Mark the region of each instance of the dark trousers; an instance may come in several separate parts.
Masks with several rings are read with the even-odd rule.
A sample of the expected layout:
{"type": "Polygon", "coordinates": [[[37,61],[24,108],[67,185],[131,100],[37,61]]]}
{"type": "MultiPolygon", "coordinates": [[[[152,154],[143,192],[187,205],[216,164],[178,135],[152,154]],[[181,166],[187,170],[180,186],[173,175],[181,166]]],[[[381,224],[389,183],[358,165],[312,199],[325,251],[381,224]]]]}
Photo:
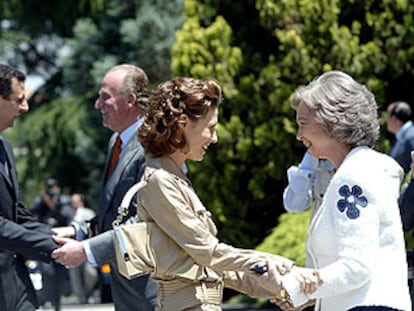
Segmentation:
{"type": "Polygon", "coordinates": [[[48,264],[42,262],[42,271],[43,283],[46,299],[50,301],[53,305],[55,311],[61,311],[61,297],[64,293],[64,289],[67,285],[68,277],[68,273],[65,267],[53,261],[48,264]]]}

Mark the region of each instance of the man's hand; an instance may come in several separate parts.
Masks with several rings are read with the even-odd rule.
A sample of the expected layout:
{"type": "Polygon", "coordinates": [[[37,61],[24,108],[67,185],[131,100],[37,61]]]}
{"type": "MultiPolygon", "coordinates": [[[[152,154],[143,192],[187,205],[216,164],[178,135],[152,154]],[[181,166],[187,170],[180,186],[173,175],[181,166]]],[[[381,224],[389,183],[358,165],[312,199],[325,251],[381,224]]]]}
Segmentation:
{"type": "Polygon", "coordinates": [[[60,247],[52,252],[52,258],[57,262],[69,268],[74,268],[79,265],[83,263],[87,260],[86,254],[82,242],[77,241],[72,239],[55,237],[55,235],[53,238],[56,243],[60,245],[60,247]]]}

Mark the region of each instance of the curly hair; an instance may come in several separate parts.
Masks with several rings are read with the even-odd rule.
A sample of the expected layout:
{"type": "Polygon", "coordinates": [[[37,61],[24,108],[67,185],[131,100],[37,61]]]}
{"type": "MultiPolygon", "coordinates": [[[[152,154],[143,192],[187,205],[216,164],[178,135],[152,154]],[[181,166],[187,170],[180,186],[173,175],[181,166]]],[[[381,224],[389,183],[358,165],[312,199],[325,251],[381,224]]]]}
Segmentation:
{"type": "Polygon", "coordinates": [[[380,127],[377,112],[377,104],[374,95],[363,85],[355,81],[352,77],[345,73],[340,71],[331,71],[323,74],[315,79],[307,85],[302,87],[294,93],[291,101],[291,105],[293,109],[297,110],[298,105],[303,102],[311,111],[315,119],[329,136],[352,147],[359,146],[366,146],[373,147],[379,136],[380,127]]]}
{"type": "Polygon", "coordinates": [[[143,124],[138,131],[138,138],[144,149],[146,155],[152,157],[159,157],[173,153],[178,149],[183,148],[186,144],[183,126],[181,125],[180,116],[184,114],[192,121],[194,122],[206,116],[211,108],[217,107],[221,104],[222,98],[222,92],[220,86],[212,80],[202,80],[185,77],[178,77],[160,84],[153,93],[149,100],[147,111],[143,124]]]}

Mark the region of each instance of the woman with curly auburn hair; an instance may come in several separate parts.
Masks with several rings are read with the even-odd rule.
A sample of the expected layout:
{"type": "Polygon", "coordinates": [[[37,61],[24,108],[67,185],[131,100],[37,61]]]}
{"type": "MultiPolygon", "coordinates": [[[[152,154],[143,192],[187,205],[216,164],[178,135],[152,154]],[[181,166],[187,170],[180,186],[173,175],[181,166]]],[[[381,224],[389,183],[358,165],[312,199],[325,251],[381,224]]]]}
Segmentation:
{"type": "Polygon", "coordinates": [[[296,111],[296,118],[298,126],[297,137],[306,147],[313,157],[329,159],[334,165],[336,170],[329,184],[321,204],[310,221],[307,242],[307,250],[310,256],[312,269],[317,269],[323,283],[317,286],[316,291],[308,296],[300,293],[300,287],[295,280],[288,281],[289,276],[283,279],[283,283],[294,305],[298,306],[311,299],[316,299],[316,310],[323,311],[395,310],[408,311],[411,307],[408,285],[406,254],[398,202],[400,185],[403,171],[394,159],[372,149],[379,135],[379,123],[377,115],[377,104],[373,94],[364,86],[342,71],[332,71],[322,74],[307,85],[300,88],[292,97],[292,106],[296,111]]]}
{"type": "MultiPolygon", "coordinates": [[[[210,213],[201,202],[195,192],[190,181],[182,169],[186,160],[202,161],[210,145],[217,143],[216,126],[218,122],[218,108],[222,101],[222,92],[218,84],[211,80],[203,80],[183,77],[173,79],[159,85],[149,100],[147,113],[143,124],[137,134],[147,157],[145,172],[142,178],[147,184],[139,191],[137,213],[140,220],[155,223],[165,234],[165,238],[173,240],[185,253],[185,257],[192,260],[197,269],[190,277],[185,274],[163,274],[156,270],[152,275],[158,284],[158,310],[221,310],[223,287],[229,287],[255,297],[282,297],[284,292],[280,275],[290,271],[303,280],[303,290],[309,294],[316,286],[314,282],[304,284],[306,275],[302,275],[303,268],[295,267],[292,261],[279,256],[256,251],[236,248],[220,242],[217,238],[217,230],[210,213]]],[[[158,250],[157,256],[168,256],[169,250],[158,250]]],[[[176,266],[182,267],[179,261],[176,266]]],[[[310,273],[310,278],[316,278],[310,273]]]]}
{"type": "MultiPolygon", "coordinates": [[[[178,78],[161,84],[150,100],[147,114],[144,123],[139,132],[139,139],[144,149],[147,156],[154,157],[158,157],[171,154],[178,149],[185,151],[188,146],[183,132],[188,118],[191,122],[195,122],[204,117],[215,108],[221,104],[222,96],[220,87],[214,81],[204,81],[187,78],[178,78]]],[[[217,136],[211,138],[211,143],[217,143],[217,136]]],[[[212,130],[215,135],[215,124],[213,124],[212,130]]],[[[201,161],[202,157],[196,160],[201,161]]]]}

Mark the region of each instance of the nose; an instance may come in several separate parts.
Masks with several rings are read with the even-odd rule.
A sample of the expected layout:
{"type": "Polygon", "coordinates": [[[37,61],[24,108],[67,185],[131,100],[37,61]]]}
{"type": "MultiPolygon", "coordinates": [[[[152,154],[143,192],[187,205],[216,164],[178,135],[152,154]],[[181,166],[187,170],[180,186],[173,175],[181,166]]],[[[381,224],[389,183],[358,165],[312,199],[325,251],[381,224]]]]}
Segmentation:
{"type": "Polygon", "coordinates": [[[99,97],[98,97],[95,102],[94,107],[96,109],[100,109],[102,106],[101,102],[99,97]]]}
{"type": "Polygon", "coordinates": [[[19,113],[25,113],[29,111],[29,107],[27,99],[24,99],[19,105],[19,113]]]}
{"type": "Polygon", "coordinates": [[[303,137],[301,128],[299,127],[297,132],[296,137],[297,140],[302,141],[302,137],[303,137]]]}
{"type": "Polygon", "coordinates": [[[216,144],[218,142],[218,138],[217,133],[218,132],[214,131],[212,136],[211,141],[212,144],[216,144]]]}

